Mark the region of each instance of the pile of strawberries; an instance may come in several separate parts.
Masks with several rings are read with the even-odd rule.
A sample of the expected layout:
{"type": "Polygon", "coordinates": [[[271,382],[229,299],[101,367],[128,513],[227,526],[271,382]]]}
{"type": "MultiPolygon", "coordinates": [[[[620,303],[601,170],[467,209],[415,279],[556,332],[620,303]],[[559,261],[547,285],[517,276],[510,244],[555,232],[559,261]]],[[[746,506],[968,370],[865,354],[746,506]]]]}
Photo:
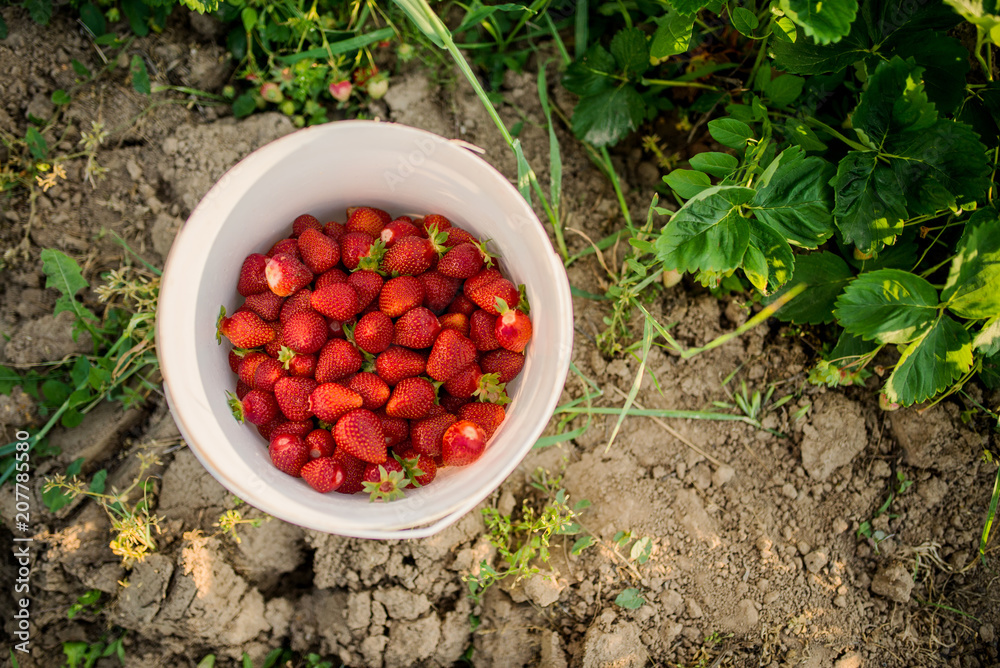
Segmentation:
{"type": "Polygon", "coordinates": [[[391,217],[386,211],[369,207],[348,208],[346,223],[323,223],[308,213],[294,219],[291,236],[276,243],[266,255],[252,253],[243,263],[236,291],[246,300],[230,317],[223,306],[218,322],[217,340],[227,337],[234,347],[228,361],[239,382],[229,401],[236,419],[254,424],[268,442],[271,461],[281,471],[303,479],[319,492],[369,493],[372,500],[400,499],[405,488],[430,484],[442,466],[462,466],[476,461],[505,417],[505,385],[520,373],[532,329],[523,289],[501,275],[484,243],[440,215],[391,217]]]}

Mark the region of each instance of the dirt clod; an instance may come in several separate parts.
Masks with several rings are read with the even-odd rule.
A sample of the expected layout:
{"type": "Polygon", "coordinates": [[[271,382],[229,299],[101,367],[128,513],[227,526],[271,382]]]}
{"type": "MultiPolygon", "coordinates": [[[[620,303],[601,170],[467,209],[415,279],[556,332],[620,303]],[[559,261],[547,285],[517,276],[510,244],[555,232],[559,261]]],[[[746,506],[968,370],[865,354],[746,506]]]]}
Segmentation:
{"type": "Polygon", "coordinates": [[[871,591],[876,594],[900,603],[908,603],[914,584],[911,574],[904,565],[896,563],[881,569],[877,572],[871,583],[871,591]]]}

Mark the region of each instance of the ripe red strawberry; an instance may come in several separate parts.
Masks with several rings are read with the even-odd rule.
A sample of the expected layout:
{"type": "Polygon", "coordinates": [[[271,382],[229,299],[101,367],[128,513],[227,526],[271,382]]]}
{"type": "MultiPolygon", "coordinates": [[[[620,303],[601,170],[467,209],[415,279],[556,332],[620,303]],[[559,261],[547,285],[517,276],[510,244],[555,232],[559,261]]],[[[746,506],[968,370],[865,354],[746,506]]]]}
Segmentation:
{"type": "Polygon", "coordinates": [[[497,350],[491,351],[482,356],[479,362],[480,366],[485,373],[496,373],[501,383],[509,383],[519,374],[523,367],[525,359],[523,354],[517,353],[502,348],[497,350]]]}
{"type": "Polygon", "coordinates": [[[311,304],[312,291],[307,288],[303,288],[286,298],[282,307],[279,319],[282,324],[286,323],[291,316],[302,311],[313,311],[311,304]]]}
{"type": "Polygon", "coordinates": [[[328,327],[330,339],[347,339],[347,333],[345,327],[348,328],[353,327],[357,322],[353,319],[346,321],[341,321],[327,318],[328,327]]]}
{"type": "Polygon", "coordinates": [[[367,234],[373,237],[379,237],[382,230],[389,221],[389,215],[383,211],[367,207],[358,207],[349,212],[346,224],[346,230],[349,232],[359,232],[367,234]]]}
{"type": "Polygon", "coordinates": [[[322,457],[331,457],[336,449],[336,445],[332,433],[326,429],[314,429],[307,434],[304,439],[309,449],[309,454],[312,459],[316,459],[322,457]]]}
{"type": "Polygon", "coordinates": [[[375,363],[376,373],[390,386],[394,386],[404,379],[421,375],[426,371],[427,355],[403,347],[391,346],[377,357],[375,363]]]}
{"type": "Polygon", "coordinates": [[[362,408],[373,411],[385,405],[391,395],[391,390],[384,380],[374,373],[360,372],[343,382],[344,386],[360,395],[362,399],[362,408]]]}
{"type": "Polygon", "coordinates": [[[384,254],[381,265],[381,269],[394,275],[417,275],[429,270],[436,260],[446,250],[442,244],[443,235],[435,231],[430,237],[408,236],[400,238],[384,254]]]}
{"type": "Polygon", "coordinates": [[[443,216],[438,214],[431,214],[424,216],[420,222],[420,226],[424,235],[429,235],[429,229],[433,227],[440,231],[446,230],[452,227],[452,224],[450,220],[443,216]]]}
{"type": "Polygon", "coordinates": [[[312,420],[307,419],[300,421],[286,421],[277,423],[269,440],[272,440],[278,436],[283,435],[295,435],[304,438],[315,428],[312,420]]]}
{"type": "Polygon", "coordinates": [[[442,436],[441,453],[443,463],[447,466],[463,466],[477,461],[485,450],[487,437],[484,430],[474,422],[466,420],[461,420],[451,425],[442,436]]]}
{"type": "Polygon", "coordinates": [[[318,290],[335,283],[343,283],[347,282],[347,274],[340,269],[335,267],[328,270],[317,277],[314,284],[314,288],[318,290]]]}
{"type": "Polygon", "coordinates": [[[380,233],[380,238],[383,242],[386,248],[391,248],[396,241],[405,236],[420,236],[420,230],[412,222],[411,218],[403,216],[392,221],[383,228],[380,233]]]}
{"type": "Polygon", "coordinates": [[[265,268],[265,275],[271,291],[280,296],[285,297],[306,286],[313,281],[313,274],[300,260],[289,254],[284,253],[276,255],[269,260],[265,268]]]}
{"type": "Polygon", "coordinates": [[[244,354],[237,371],[239,380],[252,388],[253,386],[256,368],[262,361],[269,358],[266,354],[256,351],[249,351],[244,354]]]}
{"type": "Polygon", "coordinates": [[[339,240],[342,235],[346,233],[346,226],[342,223],[334,221],[329,221],[322,228],[323,233],[334,240],[339,240]]]}
{"type": "Polygon", "coordinates": [[[228,354],[228,362],[233,373],[237,373],[245,355],[249,352],[242,349],[232,348],[228,354]]]}
{"type": "Polygon", "coordinates": [[[362,486],[364,472],[367,465],[365,462],[349,454],[341,449],[337,449],[332,457],[337,462],[342,466],[345,472],[345,479],[341,486],[335,490],[340,493],[347,494],[353,494],[362,491],[363,485],[362,486]]]}
{"type": "Polygon", "coordinates": [[[249,385],[240,380],[237,380],[236,394],[237,398],[242,400],[253,388],[249,385]]]}
{"type": "Polygon", "coordinates": [[[458,332],[464,336],[468,337],[470,333],[470,325],[468,317],[461,313],[445,313],[437,317],[442,329],[452,329],[458,332]]]}
{"type": "Polygon", "coordinates": [[[484,402],[471,402],[458,409],[458,419],[471,421],[477,424],[484,430],[487,440],[491,438],[505,418],[505,409],[500,405],[494,403],[484,402]]]}
{"type": "Polygon", "coordinates": [[[416,452],[409,448],[395,455],[396,459],[402,465],[403,470],[410,482],[410,487],[418,487],[425,486],[435,479],[437,470],[437,466],[432,458],[416,452]]]}
{"type": "Polygon", "coordinates": [[[266,257],[272,258],[280,254],[288,254],[293,256],[297,259],[301,259],[299,253],[297,240],[293,238],[287,238],[276,242],[268,252],[266,257]]]}
{"type": "Polygon", "coordinates": [[[268,287],[264,271],[267,261],[267,257],[259,253],[255,253],[248,256],[243,262],[237,286],[237,292],[241,295],[245,297],[267,291],[268,287]]]}
{"type": "Polygon", "coordinates": [[[222,306],[217,323],[217,341],[221,344],[222,336],[226,337],[235,347],[247,349],[259,347],[273,340],[276,336],[274,331],[256,314],[251,311],[238,311],[230,317],[226,317],[226,309],[222,306]]]}
{"type": "Polygon", "coordinates": [[[363,400],[359,394],[336,383],[331,382],[318,385],[311,393],[308,402],[309,410],[318,418],[324,422],[333,423],[352,410],[362,408],[363,400]]]}
{"type": "Polygon", "coordinates": [[[331,339],[324,346],[320,352],[316,368],[315,379],[322,383],[335,381],[357,372],[363,364],[363,358],[359,351],[350,343],[343,339],[331,339]]]}
{"type": "Polygon", "coordinates": [[[347,279],[347,283],[354,287],[358,294],[359,312],[369,306],[376,298],[379,294],[384,284],[384,278],[373,270],[363,269],[359,269],[351,274],[347,279]]]}
{"type": "Polygon", "coordinates": [[[494,334],[496,316],[492,315],[484,310],[478,309],[469,317],[469,337],[476,346],[477,350],[481,352],[487,352],[501,347],[494,334]]]}
{"type": "Polygon", "coordinates": [[[386,282],[379,295],[379,309],[392,318],[398,317],[410,309],[421,305],[424,299],[425,291],[423,284],[419,279],[413,276],[406,275],[393,278],[386,282]]]}
{"type": "Polygon", "coordinates": [[[330,457],[321,457],[308,462],[301,468],[300,475],[312,488],[321,493],[327,493],[335,490],[343,484],[345,477],[345,472],[342,465],[330,457]]]}
{"type": "Polygon", "coordinates": [[[477,305],[470,299],[463,294],[457,294],[448,307],[447,313],[460,313],[470,317],[472,313],[479,309],[477,305]]]}
{"type": "Polygon", "coordinates": [[[283,434],[276,436],[272,436],[269,446],[269,454],[275,467],[287,474],[296,477],[300,477],[301,469],[310,461],[309,448],[301,436],[283,434]]]}
{"type": "Polygon", "coordinates": [[[296,353],[309,354],[318,352],[326,342],[329,336],[328,326],[324,317],[315,311],[301,311],[289,317],[282,327],[281,338],[282,345],[287,347],[296,353]]]}
{"type": "Polygon", "coordinates": [[[462,398],[469,398],[474,395],[497,396],[502,396],[504,388],[499,382],[497,374],[484,374],[478,364],[474,362],[461,368],[444,383],[445,390],[452,396],[462,398]]]}
{"type": "Polygon", "coordinates": [[[436,417],[447,414],[451,412],[443,406],[437,403],[431,405],[430,409],[425,417],[425,419],[433,417],[436,417]]]}
{"type": "Polygon", "coordinates": [[[251,390],[241,399],[232,393],[227,392],[229,406],[234,417],[239,423],[248,422],[257,425],[265,425],[274,421],[278,414],[278,406],[273,395],[267,392],[251,390]]]}
{"type": "Polygon", "coordinates": [[[446,230],[446,246],[453,247],[465,243],[471,243],[477,245],[480,243],[476,237],[466,230],[453,226],[446,230]]]}
{"type": "Polygon", "coordinates": [[[369,494],[371,502],[381,501],[390,502],[405,497],[402,489],[408,485],[409,481],[400,463],[394,459],[390,458],[386,462],[379,464],[370,464],[366,467],[363,478],[363,487],[365,492],[369,494]]]}
{"type": "Polygon", "coordinates": [[[440,381],[446,381],[462,368],[470,364],[476,360],[476,349],[472,341],[452,329],[445,329],[440,333],[435,341],[427,362],[427,373],[434,379],[440,381]]]}
{"type": "Polygon", "coordinates": [[[407,439],[409,435],[409,421],[401,417],[394,417],[387,415],[383,409],[375,413],[379,420],[386,438],[386,443],[387,447],[393,447],[401,443],[407,439]]]}
{"type": "Polygon", "coordinates": [[[247,296],[242,307],[248,309],[261,317],[264,321],[278,320],[283,305],[285,300],[281,297],[268,290],[263,292],[247,296]]]}
{"type": "Polygon", "coordinates": [[[269,442],[276,427],[282,423],[283,418],[278,417],[271,422],[261,425],[256,425],[256,429],[263,439],[269,442]]]}
{"type": "Polygon", "coordinates": [[[450,306],[458,293],[462,283],[460,279],[447,277],[435,270],[430,270],[418,276],[425,289],[424,305],[435,313],[440,313],[450,306]]]}
{"type": "Polygon", "coordinates": [[[309,399],[310,395],[317,385],[316,381],[310,378],[284,377],[277,381],[274,390],[275,397],[282,412],[289,421],[304,421],[312,416],[309,406],[309,399]]]}
{"type": "Polygon", "coordinates": [[[413,422],[410,427],[410,437],[413,450],[418,453],[431,457],[441,456],[441,438],[444,433],[457,419],[455,415],[449,414],[444,414],[437,416],[413,422]]]}
{"type": "Polygon", "coordinates": [[[484,264],[483,254],[478,246],[472,243],[465,242],[454,246],[442,257],[437,266],[437,271],[444,275],[461,279],[468,279],[480,272],[484,264]]]}
{"type": "Polygon", "coordinates": [[[436,398],[435,386],[427,379],[419,377],[412,377],[401,380],[394,388],[385,409],[388,416],[393,417],[418,420],[425,417],[436,398]]]}
{"type": "MultiPolygon", "coordinates": [[[[348,231],[337,240],[340,245],[341,255],[341,261],[345,268],[352,271],[358,267],[362,259],[371,256],[374,247],[377,256],[380,249],[376,248],[376,241],[373,236],[360,232],[352,232],[348,231]]],[[[378,247],[382,246],[379,242],[378,247]]]]}
{"type": "Polygon", "coordinates": [[[274,338],[264,346],[264,352],[270,357],[276,358],[280,353],[281,345],[281,325],[280,321],[268,321],[264,323],[274,332],[274,338]]]}
{"type": "Polygon", "coordinates": [[[492,282],[503,278],[501,272],[495,268],[485,268],[477,274],[466,280],[463,286],[463,294],[467,297],[471,297],[471,292],[492,282]]]}
{"type": "MultiPolygon", "coordinates": [[[[360,87],[364,85],[380,71],[375,64],[370,64],[369,66],[356,68],[352,73],[354,84],[360,87]]],[[[352,211],[348,208],[348,212],[352,211]]]]}
{"type": "Polygon", "coordinates": [[[371,354],[379,354],[383,352],[391,345],[394,335],[394,326],[390,317],[381,311],[375,311],[362,315],[354,329],[354,340],[359,349],[371,354]]]}
{"type": "Polygon", "coordinates": [[[532,325],[528,316],[519,310],[509,308],[506,303],[498,298],[498,309],[500,313],[495,322],[494,335],[502,347],[508,350],[519,353],[523,351],[532,336],[532,325]]]}
{"type": "Polygon", "coordinates": [[[402,346],[414,349],[421,349],[431,347],[442,328],[436,316],[427,308],[418,306],[409,310],[400,316],[395,323],[392,344],[402,346]]]}
{"type": "Polygon", "coordinates": [[[313,292],[310,303],[313,309],[330,318],[340,321],[350,320],[360,311],[357,292],[354,287],[347,283],[335,283],[313,292]]]}
{"type": "Polygon", "coordinates": [[[306,229],[321,230],[322,225],[317,218],[309,214],[302,214],[294,219],[292,227],[292,236],[297,237],[301,237],[302,234],[306,229]]]}
{"type": "Polygon", "coordinates": [[[503,277],[476,288],[468,295],[479,307],[493,315],[500,315],[499,303],[503,301],[509,308],[516,308],[520,300],[520,294],[518,288],[511,282],[503,277]]]}
{"type": "Polygon", "coordinates": [[[288,371],[288,375],[298,377],[314,377],[318,358],[316,354],[302,354],[296,353],[289,348],[283,347],[279,353],[278,359],[282,364],[284,369],[288,371]]]}
{"type": "Polygon", "coordinates": [[[384,463],[387,458],[387,452],[385,436],[377,416],[373,413],[364,409],[356,409],[346,414],[337,421],[333,432],[338,448],[364,461],[371,463],[384,463]]]}
{"type": "Polygon", "coordinates": [[[315,274],[321,274],[333,268],[340,261],[340,249],[338,243],[318,230],[310,228],[302,232],[298,239],[298,246],[303,263],[315,274]]]}
{"type": "Polygon", "coordinates": [[[257,364],[254,373],[253,389],[266,392],[272,392],[277,381],[288,375],[281,362],[273,358],[268,357],[257,364]]]}
{"type": "Polygon", "coordinates": [[[457,415],[460,408],[471,401],[471,398],[464,398],[456,397],[445,392],[439,394],[439,404],[444,411],[445,412],[457,415]]]}

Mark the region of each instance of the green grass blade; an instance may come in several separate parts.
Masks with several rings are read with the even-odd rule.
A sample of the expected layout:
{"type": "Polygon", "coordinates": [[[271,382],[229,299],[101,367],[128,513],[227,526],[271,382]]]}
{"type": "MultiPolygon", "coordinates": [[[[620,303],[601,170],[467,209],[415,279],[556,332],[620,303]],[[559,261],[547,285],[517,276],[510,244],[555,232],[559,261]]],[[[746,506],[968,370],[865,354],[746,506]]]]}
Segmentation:
{"type": "Polygon", "coordinates": [[[560,206],[562,182],[562,165],[559,142],[555,132],[548,97],[545,70],[545,63],[539,68],[538,81],[538,92],[541,105],[548,127],[550,155],[550,202],[553,210],[558,218],[560,211],[560,206]]]}
{"type": "Polygon", "coordinates": [[[985,524],[982,532],[979,553],[984,566],[986,563],[986,548],[989,541],[992,525],[995,519],[1000,501],[1000,466],[998,466],[994,486],[985,524]]]}
{"type": "Polygon", "coordinates": [[[305,59],[330,57],[357,50],[374,43],[394,37],[395,33],[392,28],[386,27],[369,33],[332,43],[327,47],[321,47],[276,58],[280,63],[291,64],[305,59]]]}
{"type": "Polygon", "coordinates": [[[574,49],[575,57],[578,61],[583,56],[587,49],[588,33],[588,0],[578,0],[576,4],[575,31],[575,40],[574,49]]]}
{"type": "Polygon", "coordinates": [[[626,416],[634,401],[639,391],[644,373],[646,361],[654,337],[653,326],[647,318],[644,325],[644,329],[642,341],[642,351],[640,356],[641,360],[633,383],[617,421],[608,441],[605,452],[609,450],[615,439],[626,416]]]}

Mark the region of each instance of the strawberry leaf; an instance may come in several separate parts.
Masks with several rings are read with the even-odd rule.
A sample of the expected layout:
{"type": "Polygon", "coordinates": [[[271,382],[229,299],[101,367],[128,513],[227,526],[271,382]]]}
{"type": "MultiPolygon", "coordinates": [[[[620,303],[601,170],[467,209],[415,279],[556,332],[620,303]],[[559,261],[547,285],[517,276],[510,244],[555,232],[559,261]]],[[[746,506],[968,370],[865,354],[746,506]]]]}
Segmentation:
{"type": "Polygon", "coordinates": [[[833,192],[828,182],[834,175],[834,167],[827,161],[818,157],[806,157],[799,147],[784,150],[761,175],[755,196],[750,207],[757,219],[769,226],[789,242],[804,248],[814,249],[832,237],[835,229],[831,212],[833,201],[833,192]]]}
{"type": "Polygon", "coordinates": [[[946,388],[955,380],[971,369],[973,363],[971,338],[966,329],[952,318],[942,313],[935,322],[906,348],[884,387],[885,394],[889,402],[907,406],[927,400],[946,388]]]}
{"type": "Polygon", "coordinates": [[[946,306],[955,314],[964,318],[973,319],[991,318],[1000,314],[1000,221],[994,211],[982,210],[970,219],[960,240],[941,297],[946,306]]]}
{"type": "Polygon", "coordinates": [[[858,0],[824,0],[820,3],[813,0],[781,0],[780,5],[786,15],[803,28],[804,32],[821,45],[839,41],[849,33],[858,10],[858,0]]]}
{"type": "Polygon", "coordinates": [[[939,305],[937,291],[929,282],[918,276],[905,271],[893,269],[884,269],[863,274],[852,281],[837,300],[835,314],[838,322],[849,332],[866,340],[874,340],[886,344],[899,344],[911,342],[925,334],[938,316],[939,305]]]}
{"type": "Polygon", "coordinates": [[[796,256],[793,276],[791,280],[775,294],[763,300],[766,305],[773,302],[798,285],[804,283],[808,286],[805,292],[782,307],[775,315],[779,320],[802,324],[817,324],[833,322],[834,318],[833,312],[835,301],[853,277],[853,273],[845,261],[833,252],[822,252],[796,256]]]}
{"type": "Polygon", "coordinates": [[[665,268],[694,273],[698,271],[723,272],[734,270],[740,266],[749,243],[749,229],[747,221],[743,216],[742,207],[750,202],[755,194],[754,189],[736,186],[716,186],[706,189],[692,197],[670,219],[656,242],[657,254],[665,268]]]}

